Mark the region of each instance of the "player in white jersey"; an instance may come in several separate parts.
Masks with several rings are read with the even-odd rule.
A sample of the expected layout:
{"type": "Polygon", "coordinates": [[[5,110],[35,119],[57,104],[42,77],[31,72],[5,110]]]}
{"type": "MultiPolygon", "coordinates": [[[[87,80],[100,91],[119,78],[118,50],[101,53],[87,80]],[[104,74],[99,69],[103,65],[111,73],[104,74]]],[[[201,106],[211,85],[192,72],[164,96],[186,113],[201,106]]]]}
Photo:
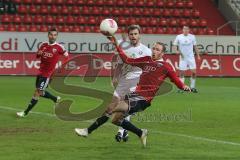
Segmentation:
{"type": "MultiPolygon", "coordinates": [[[[124,99],[124,96],[129,93],[135,91],[135,88],[138,82],[139,82],[139,78],[142,73],[142,71],[140,68],[123,63],[123,62],[119,56],[118,60],[118,64],[114,74],[113,81],[113,85],[117,87],[116,88],[113,95],[113,99],[111,105],[113,105],[117,104],[120,100],[124,99]]],[[[129,57],[136,58],[147,56],[151,56],[152,54],[151,50],[146,46],[141,43],[140,42],[140,32],[141,30],[139,25],[132,25],[128,27],[128,35],[129,41],[126,41],[126,39],[119,43],[125,52],[129,57]]],[[[128,140],[128,132],[120,127],[117,134],[116,134],[115,138],[119,143],[121,140],[126,141],[128,140]]],[[[130,116],[129,116],[125,118],[130,121],[130,116]]]]}
{"type": "Polygon", "coordinates": [[[183,33],[178,35],[174,41],[173,46],[174,44],[174,49],[178,55],[180,53],[179,64],[180,79],[184,84],[185,76],[185,71],[190,70],[191,72],[190,85],[192,92],[197,93],[197,90],[195,86],[196,80],[196,63],[194,55],[194,50],[197,55],[197,59],[200,60],[200,56],[197,48],[197,44],[196,39],[194,35],[189,33],[190,30],[188,26],[184,26],[183,29],[183,33]]]}

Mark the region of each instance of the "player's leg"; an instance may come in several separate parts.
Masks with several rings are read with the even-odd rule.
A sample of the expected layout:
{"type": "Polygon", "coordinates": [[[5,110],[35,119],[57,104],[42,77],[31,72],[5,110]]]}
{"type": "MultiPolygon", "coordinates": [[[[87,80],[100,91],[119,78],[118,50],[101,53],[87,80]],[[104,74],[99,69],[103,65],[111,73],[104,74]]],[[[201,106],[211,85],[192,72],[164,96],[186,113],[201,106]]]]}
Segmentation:
{"type": "Polygon", "coordinates": [[[112,112],[112,110],[116,107],[119,102],[120,101],[118,97],[114,96],[113,95],[112,101],[108,106],[105,112],[101,117],[97,118],[95,122],[91,124],[88,128],[81,129],[79,128],[75,128],[75,132],[80,136],[86,137],[90,134],[95,130],[108,121],[109,117],[109,116],[112,112]]]}
{"type": "Polygon", "coordinates": [[[198,92],[196,88],[196,76],[197,78],[196,69],[196,62],[194,58],[190,58],[188,63],[191,73],[190,83],[190,87],[193,93],[197,93],[198,92]]]}
{"type": "Polygon", "coordinates": [[[58,103],[60,101],[60,97],[59,96],[55,96],[50,93],[51,92],[46,91],[46,87],[47,88],[50,81],[50,79],[49,78],[45,78],[45,80],[43,81],[45,81],[44,85],[41,84],[40,88],[39,88],[41,92],[40,96],[44,98],[50,99],[51,100],[55,103],[58,103]]]}
{"type": "MultiPolygon", "coordinates": [[[[180,58],[179,65],[179,75],[180,79],[184,84],[185,82],[185,72],[188,68],[187,67],[187,62],[184,60],[180,58]]],[[[179,93],[183,93],[183,91],[182,90],[178,90],[179,93]]]]}
{"type": "Polygon", "coordinates": [[[40,92],[39,88],[41,81],[41,76],[37,76],[35,84],[36,88],[33,95],[32,100],[31,98],[30,102],[25,110],[21,112],[17,112],[17,116],[21,117],[25,117],[32,109],[37,103],[39,99],[40,93],[41,95],[41,90],[40,92]]]}
{"type": "MultiPolygon", "coordinates": [[[[147,132],[146,128],[145,130],[144,128],[143,130],[139,128],[134,125],[129,121],[125,119],[124,120],[124,115],[129,111],[130,113],[131,109],[129,109],[130,105],[129,107],[128,102],[126,103],[125,101],[121,101],[114,111],[113,110],[112,123],[118,126],[120,126],[126,130],[130,131],[137,135],[140,138],[142,143],[144,147],[146,146],[147,132]]],[[[145,109],[139,109],[142,107],[138,106],[132,106],[135,107],[136,107],[132,113],[144,110],[145,109]]],[[[137,103],[135,104],[137,105],[137,103]]]]}

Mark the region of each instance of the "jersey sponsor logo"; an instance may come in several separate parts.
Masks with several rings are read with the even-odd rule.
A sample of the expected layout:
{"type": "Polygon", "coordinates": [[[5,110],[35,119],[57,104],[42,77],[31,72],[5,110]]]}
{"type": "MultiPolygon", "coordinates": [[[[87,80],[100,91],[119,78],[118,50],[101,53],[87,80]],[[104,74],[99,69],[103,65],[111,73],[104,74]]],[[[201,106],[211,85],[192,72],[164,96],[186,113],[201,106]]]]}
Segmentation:
{"type": "Polygon", "coordinates": [[[53,54],[49,52],[44,52],[43,54],[43,58],[48,58],[46,57],[50,58],[53,57],[53,54]]]}
{"type": "Polygon", "coordinates": [[[144,53],[141,51],[137,54],[142,55],[144,53]]]}
{"type": "Polygon", "coordinates": [[[153,72],[156,71],[157,68],[152,66],[147,65],[143,68],[143,72],[151,72],[149,71],[153,72]]]}

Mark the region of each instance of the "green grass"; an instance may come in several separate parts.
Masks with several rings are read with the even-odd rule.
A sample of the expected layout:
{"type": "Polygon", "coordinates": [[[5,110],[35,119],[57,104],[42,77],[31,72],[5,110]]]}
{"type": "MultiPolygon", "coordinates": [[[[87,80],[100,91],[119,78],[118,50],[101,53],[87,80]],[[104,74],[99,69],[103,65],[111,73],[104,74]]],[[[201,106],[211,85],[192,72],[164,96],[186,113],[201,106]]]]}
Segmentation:
{"type": "MultiPolygon", "coordinates": [[[[118,128],[109,123],[98,129],[87,138],[82,138],[75,135],[73,131],[74,127],[86,127],[91,123],[87,122],[75,122],[63,121],[55,117],[31,113],[28,117],[21,119],[16,118],[14,110],[8,110],[6,107],[18,110],[24,110],[31,97],[34,89],[35,77],[0,76],[0,82],[0,159],[6,160],[11,159],[17,160],[64,159],[70,160],[75,159],[152,159],[187,160],[185,159],[201,160],[206,159],[215,160],[224,159],[235,160],[240,160],[240,103],[239,99],[240,91],[240,79],[236,78],[199,78],[197,82],[199,93],[195,94],[184,93],[182,94],[176,93],[176,88],[168,94],[162,95],[154,99],[152,106],[145,111],[133,117],[133,122],[141,128],[145,128],[149,129],[148,145],[146,149],[141,148],[140,142],[135,135],[131,134],[128,143],[115,143],[114,136],[118,128]]],[[[62,94],[51,89],[52,93],[60,95],[65,99],[70,99],[75,100],[70,110],[75,113],[95,108],[102,100],[82,96],[62,94]]],[[[94,83],[83,83],[80,78],[69,78],[66,82],[70,84],[98,89],[98,90],[112,92],[112,88],[108,78],[100,78],[94,83]]],[[[53,102],[45,99],[41,99],[33,111],[54,114],[53,102]]]]}

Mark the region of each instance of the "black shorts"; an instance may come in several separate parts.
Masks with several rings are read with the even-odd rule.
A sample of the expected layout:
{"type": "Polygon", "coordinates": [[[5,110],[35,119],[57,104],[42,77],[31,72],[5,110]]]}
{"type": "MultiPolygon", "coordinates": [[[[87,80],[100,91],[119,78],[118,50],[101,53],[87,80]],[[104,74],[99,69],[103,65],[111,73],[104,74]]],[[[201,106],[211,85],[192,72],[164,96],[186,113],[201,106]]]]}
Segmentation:
{"type": "Polygon", "coordinates": [[[151,105],[151,104],[144,99],[145,98],[141,96],[136,93],[130,93],[125,96],[125,100],[128,101],[129,106],[128,113],[130,115],[135,113],[138,112],[144,111],[145,109],[151,105]]]}
{"type": "Polygon", "coordinates": [[[35,87],[41,91],[44,91],[48,86],[50,79],[50,78],[40,76],[39,74],[36,79],[35,87]]]}

